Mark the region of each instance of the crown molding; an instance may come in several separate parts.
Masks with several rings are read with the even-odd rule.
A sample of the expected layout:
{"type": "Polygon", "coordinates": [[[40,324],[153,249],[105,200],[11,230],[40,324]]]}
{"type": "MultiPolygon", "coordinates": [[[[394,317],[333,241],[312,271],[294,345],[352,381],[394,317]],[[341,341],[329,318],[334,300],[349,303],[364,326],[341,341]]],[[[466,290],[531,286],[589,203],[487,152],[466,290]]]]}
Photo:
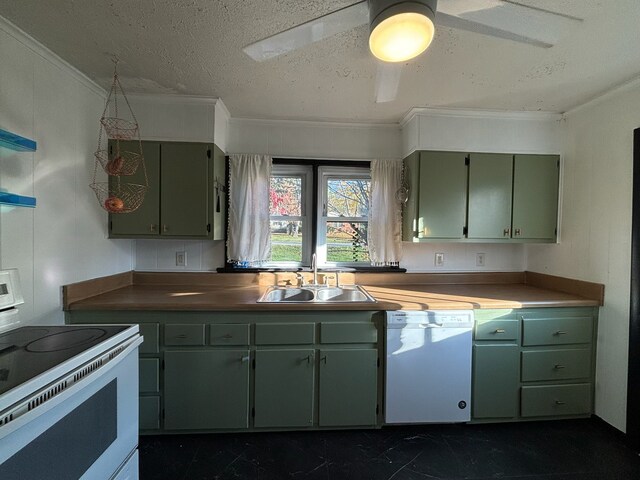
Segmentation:
{"type": "Polygon", "coordinates": [[[227,120],[231,119],[231,115],[228,109],[221,98],[217,98],[216,103],[216,107],[220,107],[220,108],[227,119],[227,120]]]}
{"type": "Polygon", "coordinates": [[[640,87],[640,75],[636,75],[631,79],[598,94],[594,96],[585,102],[568,110],[564,113],[564,117],[569,117],[589,107],[594,106],[612,97],[635,88],[640,87]]]}
{"type": "Polygon", "coordinates": [[[0,16],[0,29],[40,57],[48,61],[53,65],[69,74],[75,79],[94,93],[105,99],[107,95],[107,91],[102,87],[92,80],[86,75],[39,42],[34,38],[2,16],[0,16]]]}
{"type": "Polygon", "coordinates": [[[544,120],[558,121],[563,118],[562,113],[538,111],[516,111],[494,110],[469,109],[455,108],[445,108],[413,107],[401,120],[399,124],[402,128],[417,116],[421,115],[432,117],[474,118],[479,119],[523,120],[529,120],[546,121],[544,120]]]}
{"type": "Polygon", "coordinates": [[[129,99],[133,99],[145,102],[158,102],[168,104],[213,105],[213,106],[221,104],[223,105],[225,111],[228,111],[220,99],[216,97],[201,96],[193,95],[167,94],[141,93],[131,93],[126,95],[129,99]]]}
{"type": "Polygon", "coordinates": [[[401,126],[397,123],[373,123],[351,122],[322,121],[318,120],[303,120],[281,119],[251,118],[237,117],[230,117],[230,123],[235,124],[249,124],[258,125],[281,126],[304,126],[313,127],[336,128],[345,128],[370,129],[375,128],[400,130],[401,126]]]}

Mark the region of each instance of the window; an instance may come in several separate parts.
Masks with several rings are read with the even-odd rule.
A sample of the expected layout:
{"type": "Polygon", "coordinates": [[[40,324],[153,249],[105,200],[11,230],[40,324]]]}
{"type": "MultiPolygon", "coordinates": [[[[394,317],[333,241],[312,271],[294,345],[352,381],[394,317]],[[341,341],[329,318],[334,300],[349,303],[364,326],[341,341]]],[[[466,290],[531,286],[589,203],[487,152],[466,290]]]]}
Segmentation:
{"type": "Polygon", "coordinates": [[[367,241],[370,181],[370,171],[368,167],[357,167],[279,164],[275,163],[272,170],[270,193],[270,209],[272,256],[269,266],[291,267],[311,264],[311,254],[316,252],[319,266],[353,266],[370,264],[367,241]]]}

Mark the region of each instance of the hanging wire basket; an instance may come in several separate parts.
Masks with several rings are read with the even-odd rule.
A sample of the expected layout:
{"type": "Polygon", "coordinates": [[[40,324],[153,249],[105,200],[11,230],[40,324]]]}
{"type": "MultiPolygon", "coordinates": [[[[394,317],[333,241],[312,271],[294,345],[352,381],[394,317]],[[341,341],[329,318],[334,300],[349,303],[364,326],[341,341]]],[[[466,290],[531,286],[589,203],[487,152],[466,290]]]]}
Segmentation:
{"type": "Polygon", "coordinates": [[[116,148],[116,153],[110,156],[108,150],[104,149],[95,152],[94,156],[99,162],[105,172],[111,176],[129,176],[135,174],[142,159],[142,155],[139,153],[127,151],[119,151],[116,148]]]}
{"type": "Polygon", "coordinates": [[[108,95],[103,113],[100,119],[100,125],[97,150],[94,154],[95,159],[93,180],[90,186],[93,190],[101,207],[108,212],[113,214],[130,213],[138,209],[143,202],[149,186],[138,122],[119,80],[117,70],[118,59],[114,59],[115,64],[112,85],[108,95]],[[120,116],[118,101],[119,96],[124,100],[131,120],[120,116]],[[126,150],[121,150],[120,141],[137,140],[138,148],[127,145],[126,150]],[[97,181],[99,166],[109,177],[107,182],[97,181]],[[114,148],[108,148],[103,143],[103,134],[115,142],[114,148]],[[130,181],[125,181],[129,177],[130,181]]]}
{"type": "Polygon", "coordinates": [[[103,116],[100,121],[109,139],[126,140],[131,140],[137,137],[139,128],[137,123],[122,118],[114,117],[105,117],[103,116]]]}
{"type": "Polygon", "coordinates": [[[148,186],[129,183],[122,183],[119,185],[109,184],[109,182],[100,182],[89,184],[95,194],[100,205],[107,211],[114,214],[130,213],[138,209],[143,202],[148,186]]]}

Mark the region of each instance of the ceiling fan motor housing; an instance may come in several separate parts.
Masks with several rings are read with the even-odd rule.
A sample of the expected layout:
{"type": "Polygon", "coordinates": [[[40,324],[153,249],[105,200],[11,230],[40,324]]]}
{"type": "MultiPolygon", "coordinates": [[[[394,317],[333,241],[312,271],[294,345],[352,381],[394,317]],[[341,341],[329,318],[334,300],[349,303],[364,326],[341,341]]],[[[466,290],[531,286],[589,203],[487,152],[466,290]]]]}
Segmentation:
{"type": "Polygon", "coordinates": [[[424,15],[434,22],[437,4],[437,0],[414,0],[408,1],[404,0],[369,0],[370,33],[374,30],[378,24],[386,19],[398,14],[411,12],[424,15]]]}

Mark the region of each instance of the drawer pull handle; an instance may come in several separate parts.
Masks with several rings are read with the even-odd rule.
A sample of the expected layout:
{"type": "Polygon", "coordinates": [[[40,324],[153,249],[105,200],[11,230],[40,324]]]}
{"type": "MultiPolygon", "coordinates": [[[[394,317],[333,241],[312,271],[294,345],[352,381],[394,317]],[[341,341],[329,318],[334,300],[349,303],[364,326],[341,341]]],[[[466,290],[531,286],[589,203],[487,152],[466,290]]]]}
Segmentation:
{"type": "Polygon", "coordinates": [[[232,339],[233,337],[234,336],[230,334],[226,334],[222,336],[222,338],[227,339],[232,339]]]}
{"type": "Polygon", "coordinates": [[[180,335],[176,335],[175,338],[182,339],[188,338],[186,334],[178,334],[180,335]]]}
{"type": "Polygon", "coordinates": [[[327,357],[326,355],[320,358],[321,363],[322,361],[326,366],[327,361],[327,357]]]}
{"type": "Polygon", "coordinates": [[[510,228],[505,228],[503,231],[503,236],[505,237],[509,237],[511,233],[511,232],[510,228]]]}
{"type": "Polygon", "coordinates": [[[566,334],[569,332],[563,331],[557,331],[553,334],[557,336],[566,334]]]}
{"type": "Polygon", "coordinates": [[[565,366],[560,364],[556,364],[554,367],[555,371],[556,370],[564,369],[565,367],[565,366]]]}
{"type": "Polygon", "coordinates": [[[566,402],[558,400],[556,400],[555,403],[557,405],[566,405],[566,402]]]}
{"type": "Polygon", "coordinates": [[[249,356],[242,356],[240,361],[244,363],[249,361],[249,356]]]}
{"type": "Polygon", "coordinates": [[[506,333],[506,330],[504,329],[496,329],[494,333],[498,334],[502,334],[506,333]]]}

